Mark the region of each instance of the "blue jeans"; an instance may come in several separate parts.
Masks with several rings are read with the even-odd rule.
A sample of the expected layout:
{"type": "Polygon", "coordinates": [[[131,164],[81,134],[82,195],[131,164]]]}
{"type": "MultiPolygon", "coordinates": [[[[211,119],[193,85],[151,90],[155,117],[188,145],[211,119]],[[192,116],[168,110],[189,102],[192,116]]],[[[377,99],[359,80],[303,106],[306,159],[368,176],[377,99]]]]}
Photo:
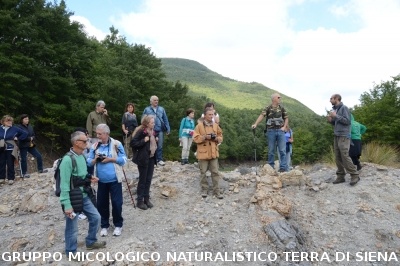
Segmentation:
{"type": "MultiPolygon", "coordinates": [[[[286,150],[286,170],[288,171],[292,170],[290,169],[291,167],[291,159],[292,149],[292,145],[288,146],[290,147],[290,151],[288,153],[286,150]]],[[[280,161],[280,154],[277,146],[278,157],[280,161]]]]}
{"type": "Polygon", "coordinates": [[[22,173],[24,176],[27,172],[27,154],[28,152],[33,156],[35,157],[37,161],[37,165],[38,171],[42,171],[43,169],[43,163],[41,154],[39,153],[35,147],[29,147],[25,148],[20,148],[21,160],[21,167],[22,173]]]}
{"type": "MultiPolygon", "coordinates": [[[[85,240],[87,246],[92,244],[97,241],[96,235],[100,225],[100,214],[94,206],[89,198],[90,197],[83,197],[83,213],[87,216],[89,224],[88,234],[85,240]]],[[[70,217],[65,216],[66,221],[65,234],[65,251],[67,255],[70,253],[77,253],[78,224],[78,214],[74,219],[68,218],[70,217]]]]}
{"type": "Polygon", "coordinates": [[[157,162],[163,160],[163,148],[164,136],[164,132],[160,131],[159,133],[158,131],[158,138],[156,154],[156,158],[157,162]]]}
{"type": "Polygon", "coordinates": [[[286,156],[286,141],[285,132],[280,129],[268,129],[266,134],[268,145],[268,164],[274,169],[275,153],[276,146],[278,147],[279,155],[279,161],[280,167],[279,165],[280,170],[282,170],[286,171],[287,167],[286,156]]]}
{"type": "Polygon", "coordinates": [[[107,183],[99,182],[98,181],[97,202],[97,208],[101,216],[101,228],[109,228],[110,224],[109,221],[110,213],[109,206],[110,196],[111,194],[112,215],[113,219],[113,223],[115,227],[123,227],[122,207],[123,203],[122,188],[122,182],[118,183],[117,181],[107,183]]]}

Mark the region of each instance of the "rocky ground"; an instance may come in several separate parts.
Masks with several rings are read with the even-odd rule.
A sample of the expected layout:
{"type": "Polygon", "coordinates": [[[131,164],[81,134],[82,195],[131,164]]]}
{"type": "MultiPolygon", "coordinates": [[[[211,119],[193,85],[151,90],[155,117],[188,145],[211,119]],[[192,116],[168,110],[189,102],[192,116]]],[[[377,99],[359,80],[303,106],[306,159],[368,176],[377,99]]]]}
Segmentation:
{"type": "MultiPolygon", "coordinates": [[[[19,180],[13,185],[1,185],[0,190],[0,212],[1,252],[0,265],[207,265],[399,265],[400,255],[400,170],[371,164],[364,164],[361,175],[361,182],[352,188],[348,183],[333,185],[335,168],[325,165],[315,165],[309,169],[297,168],[288,173],[278,174],[268,166],[252,167],[241,166],[230,172],[221,172],[221,187],[225,199],[216,199],[210,194],[206,199],[202,199],[199,192],[199,172],[195,164],[181,166],[179,162],[167,162],[166,166],[156,168],[151,191],[154,208],[144,211],[133,207],[130,196],[124,183],[123,231],[120,237],[108,236],[99,238],[108,242],[106,248],[88,256],[95,261],[70,262],[63,253],[64,247],[63,238],[65,222],[58,199],[54,195],[52,182],[53,170],[46,174],[32,174],[31,179],[19,180]],[[32,260],[32,256],[49,255],[53,256],[43,261],[43,257],[32,260]],[[23,251],[32,261],[22,261],[23,251]],[[58,254],[64,256],[59,262],[58,254]]],[[[88,252],[84,244],[87,228],[87,221],[82,219],[79,223],[79,251],[88,252]]],[[[130,161],[125,170],[129,180],[136,180],[138,173],[135,165],[130,161]]]]}

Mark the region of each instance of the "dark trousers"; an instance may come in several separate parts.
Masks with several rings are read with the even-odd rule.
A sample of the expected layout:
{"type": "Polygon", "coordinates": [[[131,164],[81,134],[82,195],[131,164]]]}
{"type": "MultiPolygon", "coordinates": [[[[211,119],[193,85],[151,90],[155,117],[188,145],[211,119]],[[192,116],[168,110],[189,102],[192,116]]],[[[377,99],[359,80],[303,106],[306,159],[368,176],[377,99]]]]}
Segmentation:
{"type": "Polygon", "coordinates": [[[15,178],[14,161],[15,159],[13,155],[12,154],[12,150],[6,150],[2,152],[0,152],[0,179],[5,179],[6,175],[6,168],[7,170],[7,179],[10,180],[14,180],[15,178]]]}
{"type": "Polygon", "coordinates": [[[37,165],[38,171],[42,171],[43,169],[43,163],[41,154],[39,153],[35,147],[28,147],[26,148],[20,148],[21,162],[22,173],[24,176],[27,172],[27,156],[28,152],[33,156],[35,157],[37,161],[37,165]]]}
{"type": "Polygon", "coordinates": [[[107,183],[98,182],[97,201],[97,208],[100,214],[101,218],[101,228],[107,228],[110,226],[109,221],[110,212],[109,207],[110,195],[111,197],[112,215],[113,219],[113,223],[115,227],[123,227],[122,206],[123,202],[122,189],[122,182],[118,184],[118,180],[113,182],[107,183]]]}
{"type": "Polygon", "coordinates": [[[153,175],[154,172],[155,156],[151,158],[150,158],[147,166],[138,166],[139,175],[139,179],[137,187],[137,201],[141,201],[145,198],[149,198],[150,188],[153,175]]]}

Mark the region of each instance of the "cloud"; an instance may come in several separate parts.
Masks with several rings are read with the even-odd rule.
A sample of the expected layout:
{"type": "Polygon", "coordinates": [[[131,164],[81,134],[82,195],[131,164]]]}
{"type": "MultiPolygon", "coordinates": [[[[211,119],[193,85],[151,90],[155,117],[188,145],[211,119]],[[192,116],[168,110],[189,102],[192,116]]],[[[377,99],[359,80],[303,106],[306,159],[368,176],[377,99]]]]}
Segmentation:
{"type": "Polygon", "coordinates": [[[88,37],[94,37],[99,40],[103,40],[106,37],[107,33],[105,33],[98,29],[93,25],[91,23],[87,18],[80,16],[71,16],[69,20],[78,22],[84,26],[84,30],[88,37]]]}
{"type": "MultiPolygon", "coordinates": [[[[289,8],[301,8],[305,4],[314,2],[305,0],[170,0],[146,0],[138,11],[128,11],[112,15],[112,22],[130,42],[144,44],[152,49],[157,57],[177,57],[195,60],[203,64],[212,70],[233,79],[250,82],[256,81],[298,100],[319,114],[324,114],[324,107],[329,107],[329,97],[334,93],[341,93],[344,103],[350,107],[359,103],[359,98],[362,93],[372,88],[374,82],[378,83],[398,74],[400,57],[398,50],[400,43],[400,3],[396,0],[361,0],[337,1],[334,5],[327,1],[326,8],[339,22],[346,19],[358,27],[354,31],[341,32],[341,28],[317,26],[309,29],[297,30],[294,17],[289,17],[289,8]]],[[[81,20],[91,34],[97,36],[106,36],[101,31],[96,33],[81,20]]],[[[269,102],[269,95],[259,95],[265,102],[269,102]]],[[[315,26],[319,21],[313,21],[315,26]]]]}

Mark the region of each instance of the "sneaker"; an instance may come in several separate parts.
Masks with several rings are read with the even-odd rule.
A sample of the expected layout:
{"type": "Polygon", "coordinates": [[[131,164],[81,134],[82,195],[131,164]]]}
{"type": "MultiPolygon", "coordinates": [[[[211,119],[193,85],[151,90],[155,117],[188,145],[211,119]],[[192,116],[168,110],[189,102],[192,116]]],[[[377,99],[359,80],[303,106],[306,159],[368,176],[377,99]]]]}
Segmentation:
{"type": "Polygon", "coordinates": [[[85,214],[81,213],[80,215],[79,213],[78,220],[83,220],[87,219],[87,216],[85,214]]]}
{"type": "Polygon", "coordinates": [[[42,170],[40,170],[39,173],[47,173],[49,171],[46,169],[42,170]]]}
{"type": "Polygon", "coordinates": [[[103,237],[108,235],[108,228],[102,228],[100,233],[101,234],[99,235],[103,237]]]}
{"type": "Polygon", "coordinates": [[[8,180],[8,184],[11,185],[15,184],[14,183],[14,180],[8,180]]]}
{"type": "Polygon", "coordinates": [[[30,175],[29,174],[25,174],[24,173],[23,178],[30,178],[30,175]]]}
{"type": "Polygon", "coordinates": [[[90,245],[86,245],[87,250],[90,250],[104,248],[106,246],[106,242],[104,241],[97,241],[95,242],[90,245]]]}
{"type": "Polygon", "coordinates": [[[164,166],[165,164],[165,162],[161,160],[158,162],[159,165],[164,166]]]}
{"type": "Polygon", "coordinates": [[[5,179],[0,179],[0,184],[4,184],[5,183],[5,179]]]}
{"type": "Polygon", "coordinates": [[[120,236],[122,231],[122,228],[120,227],[115,227],[113,234],[113,236],[120,236]]]}

